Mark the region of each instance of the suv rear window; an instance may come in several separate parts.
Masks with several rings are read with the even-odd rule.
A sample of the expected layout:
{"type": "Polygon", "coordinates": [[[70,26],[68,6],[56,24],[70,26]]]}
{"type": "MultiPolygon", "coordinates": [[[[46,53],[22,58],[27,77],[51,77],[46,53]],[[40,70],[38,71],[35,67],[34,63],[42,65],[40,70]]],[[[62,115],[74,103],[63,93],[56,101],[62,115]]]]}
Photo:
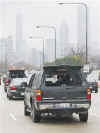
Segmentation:
{"type": "Polygon", "coordinates": [[[49,71],[44,74],[44,82],[46,86],[58,86],[63,84],[70,85],[81,85],[82,83],[82,73],[81,75],[80,71],[78,71],[74,70],[70,72],[61,70],[59,71],[54,71],[56,72],[52,71],[53,72],[50,71],[49,73],[49,71]]]}
{"type": "Polygon", "coordinates": [[[9,72],[9,77],[12,78],[26,78],[25,71],[23,70],[12,70],[10,71],[9,72]]]}

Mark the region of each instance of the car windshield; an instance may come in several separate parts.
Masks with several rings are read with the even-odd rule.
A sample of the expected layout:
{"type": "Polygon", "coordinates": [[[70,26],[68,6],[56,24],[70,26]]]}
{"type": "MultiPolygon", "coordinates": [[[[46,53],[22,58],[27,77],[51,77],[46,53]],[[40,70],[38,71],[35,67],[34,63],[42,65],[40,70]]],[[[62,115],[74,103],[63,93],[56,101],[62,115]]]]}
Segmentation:
{"type": "Polygon", "coordinates": [[[25,71],[21,71],[18,70],[14,71],[10,71],[10,74],[9,74],[11,78],[25,78],[26,76],[24,72],[25,71]]]}
{"type": "Polygon", "coordinates": [[[11,81],[11,85],[16,85],[14,86],[21,85],[24,81],[25,83],[24,79],[15,79],[11,81]]]}

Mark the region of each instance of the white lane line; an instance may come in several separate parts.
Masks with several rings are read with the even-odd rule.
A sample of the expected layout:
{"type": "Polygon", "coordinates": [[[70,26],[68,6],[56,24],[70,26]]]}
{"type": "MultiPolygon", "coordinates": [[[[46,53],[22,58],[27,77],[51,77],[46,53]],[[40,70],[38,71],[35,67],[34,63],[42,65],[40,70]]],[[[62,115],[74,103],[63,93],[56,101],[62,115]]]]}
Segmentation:
{"type": "Polygon", "coordinates": [[[5,102],[3,98],[2,100],[2,104],[5,104],[5,102]]]}
{"type": "Polygon", "coordinates": [[[16,121],[16,116],[15,118],[14,114],[10,113],[9,115],[12,119],[16,121]]]}
{"type": "Polygon", "coordinates": [[[100,118],[100,115],[95,113],[90,113],[91,116],[96,116],[94,117],[100,118]]]}
{"type": "Polygon", "coordinates": [[[100,113],[96,113],[95,110],[96,112],[95,105],[92,109],[91,107],[89,113],[92,117],[93,116],[100,118],[100,113]]]}

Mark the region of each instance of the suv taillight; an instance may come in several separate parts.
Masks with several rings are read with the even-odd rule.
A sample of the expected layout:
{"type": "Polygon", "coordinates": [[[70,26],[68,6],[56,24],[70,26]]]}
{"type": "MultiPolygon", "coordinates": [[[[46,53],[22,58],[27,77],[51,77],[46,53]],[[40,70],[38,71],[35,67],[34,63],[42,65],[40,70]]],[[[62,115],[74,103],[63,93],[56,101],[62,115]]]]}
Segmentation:
{"type": "Polygon", "coordinates": [[[36,99],[37,101],[41,101],[42,97],[41,95],[41,91],[39,90],[35,90],[36,95],[36,99]]]}
{"type": "Polygon", "coordinates": [[[8,82],[8,79],[6,79],[6,82],[8,82]]]}
{"type": "Polygon", "coordinates": [[[98,87],[98,82],[96,82],[96,87],[98,87]]]}
{"type": "Polygon", "coordinates": [[[16,90],[16,87],[12,86],[10,86],[10,90],[16,90]]]}
{"type": "Polygon", "coordinates": [[[87,90],[87,97],[90,101],[91,97],[91,89],[89,87],[87,90]]]}

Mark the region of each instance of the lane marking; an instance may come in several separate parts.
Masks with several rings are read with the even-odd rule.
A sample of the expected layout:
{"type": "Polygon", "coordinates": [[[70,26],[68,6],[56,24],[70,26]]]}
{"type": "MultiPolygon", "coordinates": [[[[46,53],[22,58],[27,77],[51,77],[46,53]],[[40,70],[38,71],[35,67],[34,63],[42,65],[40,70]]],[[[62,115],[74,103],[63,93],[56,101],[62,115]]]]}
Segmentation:
{"type": "Polygon", "coordinates": [[[15,118],[14,114],[10,113],[9,115],[12,119],[16,121],[16,116],[15,118]]]}
{"type": "Polygon", "coordinates": [[[2,100],[2,104],[5,104],[5,102],[3,98],[2,100]]]}
{"type": "Polygon", "coordinates": [[[100,118],[100,115],[95,113],[90,112],[92,113],[89,114],[92,116],[96,116],[94,117],[100,118]]]}

